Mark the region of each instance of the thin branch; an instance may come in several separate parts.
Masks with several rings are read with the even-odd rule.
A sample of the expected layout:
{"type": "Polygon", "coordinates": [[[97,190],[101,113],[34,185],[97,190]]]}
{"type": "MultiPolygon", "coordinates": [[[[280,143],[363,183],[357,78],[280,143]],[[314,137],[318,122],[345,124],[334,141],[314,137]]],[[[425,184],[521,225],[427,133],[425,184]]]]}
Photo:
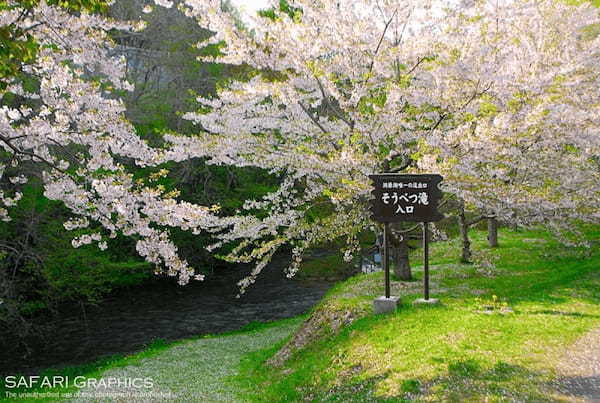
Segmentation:
{"type": "Polygon", "coordinates": [[[413,9],[411,9],[403,25],[403,27],[399,38],[396,38],[396,41],[395,46],[399,46],[402,42],[405,31],[406,28],[411,15],[414,10],[414,6],[413,9]]]}
{"type": "Polygon", "coordinates": [[[67,147],[55,140],[51,138],[47,137],[47,139],[57,146],[61,148],[72,160],[74,162],[78,162],[81,160],[80,159],[68,150],[67,147]]]}
{"type": "Polygon", "coordinates": [[[431,133],[439,127],[439,126],[448,115],[446,114],[441,114],[437,122],[435,124],[429,131],[429,133],[431,133]]]}
{"type": "Polygon", "coordinates": [[[28,27],[21,30],[23,34],[24,33],[25,33],[47,23],[45,22],[39,22],[37,23],[32,25],[28,27]]]}
{"type": "Polygon", "coordinates": [[[486,88],[479,92],[476,90],[479,88],[480,82],[479,80],[476,85],[475,90],[469,99],[459,108],[456,110],[461,110],[465,108],[478,96],[480,96],[484,94],[492,87],[493,83],[491,81],[489,84],[486,88]]]}
{"type": "Polygon", "coordinates": [[[421,58],[417,61],[417,63],[406,73],[409,74],[410,74],[415,71],[418,66],[425,60],[425,57],[421,58]]]}
{"type": "Polygon", "coordinates": [[[44,163],[54,169],[66,175],[68,173],[43,157],[31,152],[22,150],[15,146],[10,142],[13,140],[4,136],[0,135],[0,141],[4,142],[10,149],[12,149],[15,154],[19,154],[31,157],[33,159],[37,158],[44,163]]]}
{"type": "Polygon", "coordinates": [[[318,119],[311,114],[309,110],[305,107],[303,103],[299,101],[298,103],[299,105],[305,113],[313,122],[313,123],[319,127],[323,133],[327,134],[328,132],[322,125],[318,120],[318,119]]]}
{"type": "MultiPolygon", "coordinates": [[[[375,60],[376,57],[379,51],[386,33],[395,16],[397,12],[397,9],[396,9],[389,20],[386,23],[383,31],[376,48],[371,62],[369,68],[369,74],[371,73],[374,66],[375,60]]],[[[367,80],[368,82],[368,78],[367,76],[367,80]]]]}

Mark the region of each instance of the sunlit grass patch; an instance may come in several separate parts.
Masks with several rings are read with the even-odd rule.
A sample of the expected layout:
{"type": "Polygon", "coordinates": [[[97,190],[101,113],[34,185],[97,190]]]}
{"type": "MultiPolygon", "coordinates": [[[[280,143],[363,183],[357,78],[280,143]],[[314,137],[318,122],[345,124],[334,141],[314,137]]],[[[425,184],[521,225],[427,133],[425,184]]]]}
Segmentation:
{"type": "MultiPolygon", "coordinates": [[[[432,248],[432,280],[434,296],[442,299],[442,305],[433,307],[415,307],[410,302],[421,294],[420,281],[410,283],[392,282],[392,294],[402,296],[403,304],[396,314],[376,316],[368,312],[338,333],[316,341],[295,354],[281,369],[262,365],[275,351],[250,356],[245,359],[240,377],[247,380],[240,394],[251,401],[392,401],[412,400],[439,401],[489,400],[552,401],[552,393],[548,388],[555,376],[554,367],[567,347],[588,330],[600,325],[600,252],[597,245],[590,250],[583,248],[565,248],[544,231],[517,231],[501,230],[499,248],[487,249],[484,232],[472,232],[473,246],[476,252],[473,264],[458,264],[459,242],[435,243],[432,248]]],[[[339,309],[346,304],[368,304],[383,291],[383,275],[378,273],[371,275],[359,275],[333,288],[317,310],[334,303],[339,309]]],[[[416,280],[422,277],[418,250],[411,254],[416,280]]],[[[599,238],[597,229],[591,235],[599,238]]]]}

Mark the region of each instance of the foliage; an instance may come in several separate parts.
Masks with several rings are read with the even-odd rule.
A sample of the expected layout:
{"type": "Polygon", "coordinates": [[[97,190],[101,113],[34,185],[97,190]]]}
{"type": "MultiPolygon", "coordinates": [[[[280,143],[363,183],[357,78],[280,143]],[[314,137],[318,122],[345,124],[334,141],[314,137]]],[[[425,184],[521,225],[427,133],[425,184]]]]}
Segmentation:
{"type": "MultiPolygon", "coordinates": [[[[103,2],[15,2],[2,9],[2,29],[12,36],[5,40],[14,63],[3,63],[2,67],[10,68],[0,81],[8,85],[0,95],[4,129],[2,165],[5,206],[0,237],[3,256],[0,278],[1,321],[14,339],[34,330],[29,327],[29,318],[67,301],[96,302],[113,288],[137,284],[148,277],[151,268],[136,256],[149,245],[147,235],[162,234],[154,240],[172,263],[178,262],[167,237],[176,240],[182,256],[187,256],[197,270],[197,278],[215,268],[215,258],[202,249],[211,242],[206,235],[193,235],[186,229],[164,230],[165,220],[173,220],[174,209],[189,208],[186,215],[198,218],[207,212],[206,208],[172,204],[180,186],[185,199],[208,206],[222,204],[222,211],[231,214],[248,198],[257,198],[271,190],[275,179],[261,170],[223,167],[206,167],[200,160],[188,161],[184,164],[166,163],[158,165],[163,133],[169,130],[190,132],[176,113],[188,106],[194,90],[206,95],[214,92],[214,86],[240,70],[221,65],[199,63],[194,57],[201,51],[189,44],[209,34],[179,11],[145,14],[143,20],[128,25],[95,14],[109,15],[120,20],[137,18],[143,5],[135,1],[113,3],[109,8],[103,2]],[[151,161],[140,155],[148,152],[158,159],[151,161]],[[162,207],[154,203],[157,197],[164,201],[162,207]],[[132,92],[127,80],[137,84],[132,92]],[[138,31],[143,22],[148,25],[146,30],[138,31]],[[62,206],[48,199],[62,200],[62,206]],[[100,188],[107,192],[102,196],[97,192],[100,188]],[[30,54],[21,46],[30,46],[30,54]]],[[[157,273],[166,268],[164,262],[155,261],[157,273]]],[[[177,270],[167,270],[169,276],[178,276],[177,270]]],[[[184,283],[188,278],[185,273],[180,279],[184,283]]]]}
{"type": "MultiPolygon", "coordinates": [[[[0,26],[0,77],[13,77],[21,74],[23,70],[23,65],[31,64],[35,61],[38,50],[38,44],[32,34],[25,32],[28,30],[14,24],[0,26]]],[[[105,12],[107,7],[106,0],[48,0],[48,4],[55,5],[70,11],[105,12]]],[[[0,11],[19,9],[24,13],[28,14],[32,12],[33,8],[39,4],[38,0],[19,1],[18,7],[13,1],[4,0],[0,2],[0,11]]],[[[0,90],[5,90],[7,85],[6,81],[0,81],[0,90]]]]}
{"type": "MultiPolygon", "coordinates": [[[[360,249],[360,235],[376,229],[368,215],[369,189],[368,174],[382,170],[415,172],[436,171],[446,176],[445,191],[466,203],[467,208],[521,225],[543,223],[557,230],[598,219],[600,103],[598,97],[598,12],[587,3],[519,0],[500,6],[472,0],[441,8],[437,1],[388,2],[379,6],[357,0],[341,2],[280,0],[246,21],[226,2],[214,0],[187,0],[174,9],[172,0],[157,0],[158,10],[138,0],[110,4],[97,0],[0,2],[1,83],[0,116],[1,219],[14,218],[27,182],[34,180],[46,197],[67,207],[53,218],[74,234],[72,245],[86,248],[72,254],[47,250],[45,272],[39,262],[14,267],[62,295],[70,295],[66,284],[78,283],[72,295],[94,296],[97,291],[109,289],[108,276],[116,276],[114,284],[136,281],[134,251],[161,272],[185,284],[191,279],[202,279],[216,250],[228,262],[257,263],[250,277],[240,283],[243,291],[281,248],[292,248],[292,261],[287,274],[294,276],[308,248],[336,240],[346,241],[341,256],[348,262],[360,249]],[[110,260],[99,252],[110,246],[121,248],[110,260]],[[90,262],[84,274],[74,269],[79,258],[90,262]]],[[[60,224],[43,227],[49,238],[60,232],[60,224]]]]}
{"type": "Polygon", "coordinates": [[[123,102],[114,96],[133,89],[125,76],[126,61],[115,52],[115,44],[107,32],[140,30],[144,25],[124,23],[84,11],[70,13],[45,1],[30,5],[12,4],[2,11],[2,27],[15,27],[32,36],[39,50],[31,62],[22,66],[24,76],[4,76],[0,79],[5,85],[0,112],[0,124],[3,134],[0,138],[4,151],[0,165],[6,185],[1,195],[4,207],[0,212],[3,219],[10,220],[8,209],[13,207],[23,195],[19,188],[32,177],[42,177],[45,197],[63,202],[73,215],[65,224],[65,229],[78,231],[72,246],[95,244],[102,250],[106,249],[110,240],[125,235],[136,239],[136,252],[155,266],[155,270],[177,278],[183,284],[194,278],[203,279],[178,254],[177,248],[170,239],[169,228],[173,227],[196,233],[210,225],[213,209],[177,201],[178,192],[154,183],[166,174],[160,165],[164,160],[165,151],[150,145],[137,135],[133,127],[125,118],[123,102]],[[156,167],[148,177],[134,179],[138,167],[156,167]]]}

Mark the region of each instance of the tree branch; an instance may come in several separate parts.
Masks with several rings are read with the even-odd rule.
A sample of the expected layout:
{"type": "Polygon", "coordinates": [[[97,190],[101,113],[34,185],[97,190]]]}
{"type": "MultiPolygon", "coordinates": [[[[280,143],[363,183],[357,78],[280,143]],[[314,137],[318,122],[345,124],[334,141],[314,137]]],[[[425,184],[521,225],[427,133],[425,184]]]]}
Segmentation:
{"type": "Polygon", "coordinates": [[[0,140],[8,146],[14,153],[31,157],[32,159],[36,158],[52,168],[64,174],[67,174],[67,172],[46,159],[34,153],[27,151],[22,150],[15,146],[11,143],[13,139],[8,138],[4,136],[0,135],[0,140]]]}
{"type": "Polygon", "coordinates": [[[299,105],[305,113],[311,120],[323,133],[327,134],[328,132],[322,125],[318,120],[318,119],[311,114],[309,110],[299,101],[298,103],[299,105]]]}
{"type": "MultiPolygon", "coordinates": [[[[371,62],[369,68],[369,76],[374,66],[375,61],[375,57],[376,57],[379,51],[386,33],[397,12],[397,10],[395,10],[390,19],[386,23],[383,31],[376,48],[371,62]]],[[[367,77],[366,83],[367,82],[369,78],[367,77]]]]}
{"type": "Polygon", "coordinates": [[[323,86],[321,82],[318,77],[314,76],[317,82],[320,89],[322,95],[328,107],[328,109],[332,111],[335,115],[337,117],[344,122],[349,126],[350,130],[354,130],[355,122],[344,117],[342,111],[334,107],[329,100],[329,96],[327,95],[323,86]]]}

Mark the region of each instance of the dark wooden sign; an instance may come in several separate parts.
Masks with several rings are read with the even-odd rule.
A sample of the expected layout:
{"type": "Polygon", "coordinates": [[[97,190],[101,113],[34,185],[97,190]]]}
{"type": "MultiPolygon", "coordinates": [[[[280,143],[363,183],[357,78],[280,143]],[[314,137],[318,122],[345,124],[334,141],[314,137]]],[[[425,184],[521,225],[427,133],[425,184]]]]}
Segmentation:
{"type": "Polygon", "coordinates": [[[432,222],[441,220],[445,217],[436,209],[443,192],[437,187],[443,179],[441,175],[431,174],[393,174],[385,173],[368,176],[374,183],[374,188],[372,192],[374,196],[371,207],[373,220],[384,223],[405,221],[416,222],[432,222]]]}

